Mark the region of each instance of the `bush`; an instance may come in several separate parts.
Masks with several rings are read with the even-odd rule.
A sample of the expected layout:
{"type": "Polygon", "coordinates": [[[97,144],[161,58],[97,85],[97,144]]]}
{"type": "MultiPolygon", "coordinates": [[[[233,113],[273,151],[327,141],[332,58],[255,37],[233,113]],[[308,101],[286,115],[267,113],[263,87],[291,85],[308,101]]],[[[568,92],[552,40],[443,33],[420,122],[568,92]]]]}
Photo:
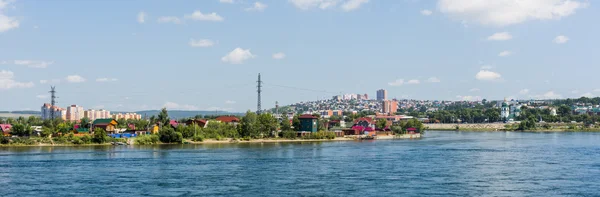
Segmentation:
{"type": "Polygon", "coordinates": [[[198,136],[194,136],[192,139],[192,141],[199,142],[200,142],[204,141],[204,137],[200,135],[196,135],[198,136]]]}
{"type": "Polygon", "coordinates": [[[182,143],[183,139],[183,137],[181,133],[177,132],[175,132],[173,128],[166,126],[168,127],[163,127],[159,132],[159,138],[161,142],[166,143],[182,143]]]}
{"type": "Polygon", "coordinates": [[[283,131],[282,133],[282,137],[288,139],[296,139],[297,135],[298,134],[294,131],[283,131]]]}
{"type": "Polygon", "coordinates": [[[159,142],[159,136],[157,135],[143,135],[135,138],[135,144],[143,145],[156,144],[159,142]]]}
{"type": "Polygon", "coordinates": [[[8,144],[10,142],[9,139],[3,136],[0,136],[0,144],[8,144]]]}
{"type": "Polygon", "coordinates": [[[94,132],[92,140],[94,143],[98,143],[100,144],[105,143],[109,140],[105,130],[101,128],[95,128],[93,134],[94,132]]]}

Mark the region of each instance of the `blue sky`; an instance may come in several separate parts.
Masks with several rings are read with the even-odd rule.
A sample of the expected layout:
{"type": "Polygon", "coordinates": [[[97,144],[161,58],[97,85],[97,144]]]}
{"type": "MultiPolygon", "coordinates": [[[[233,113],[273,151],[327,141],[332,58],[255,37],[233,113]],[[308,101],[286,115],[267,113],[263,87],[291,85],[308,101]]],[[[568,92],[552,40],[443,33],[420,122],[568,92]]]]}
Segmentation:
{"type": "Polygon", "coordinates": [[[50,85],[57,85],[59,106],[78,104],[88,108],[102,108],[114,111],[127,111],[155,109],[165,106],[171,109],[245,111],[256,107],[256,76],[261,72],[264,79],[263,108],[273,107],[276,100],[282,105],[331,97],[337,93],[365,93],[374,98],[376,89],[385,88],[391,98],[459,100],[518,98],[561,98],[600,95],[598,55],[600,28],[596,23],[600,13],[591,0],[532,0],[528,1],[506,0],[397,0],[263,0],[259,1],[237,0],[170,1],[158,0],[99,1],[43,0],[0,0],[0,110],[38,110],[42,103],[47,102],[50,85]]]}

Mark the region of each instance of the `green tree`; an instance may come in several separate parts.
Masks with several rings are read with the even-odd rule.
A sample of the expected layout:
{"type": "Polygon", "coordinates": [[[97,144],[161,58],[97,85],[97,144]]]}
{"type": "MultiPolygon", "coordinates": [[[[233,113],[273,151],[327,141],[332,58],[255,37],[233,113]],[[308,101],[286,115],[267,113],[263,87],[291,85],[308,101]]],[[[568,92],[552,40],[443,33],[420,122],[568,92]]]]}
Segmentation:
{"type": "Polygon", "coordinates": [[[283,114],[282,117],[281,124],[280,122],[280,127],[282,131],[290,131],[292,130],[292,126],[291,125],[288,117],[287,114],[283,114]]]}
{"type": "Polygon", "coordinates": [[[183,141],[183,137],[181,133],[175,131],[172,127],[167,126],[162,128],[161,128],[159,132],[159,138],[161,142],[166,143],[182,143],[183,141]]]}
{"type": "Polygon", "coordinates": [[[90,122],[91,122],[89,118],[87,117],[85,117],[80,120],[80,124],[79,124],[81,128],[89,128],[90,126],[90,122]]]}
{"type": "Polygon", "coordinates": [[[241,122],[239,128],[239,132],[241,137],[247,137],[254,138],[258,137],[258,129],[256,125],[257,117],[256,113],[249,111],[247,111],[245,116],[241,118],[241,122]]]}
{"type": "Polygon", "coordinates": [[[272,136],[273,132],[276,131],[277,127],[277,120],[272,115],[272,114],[267,113],[263,113],[257,116],[257,126],[259,131],[263,138],[264,137],[268,136],[272,136]]]}
{"type": "Polygon", "coordinates": [[[300,122],[298,114],[297,116],[296,114],[293,118],[292,123],[293,128],[295,131],[299,131],[301,126],[301,122],[300,122]]]}
{"type": "Polygon", "coordinates": [[[32,129],[29,125],[21,124],[14,124],[12,128],[11,129],[11,133],[12,135],[21,136],[29,136],[31,135],[33,130],[32,129]]]}
{"type": "Polygon", "coordinates": [[[384,129],[385,128],[387,124],[387,120],[383,119],[377,119],[376,122],[376,128],[380,129],[384,129]]]}
{"type": "Polygon", "coordinates": [[[169,124],[170,120],[169,117],[168,112],[166,108],[162,108],[159,114],[158,115],[158,120],[157,120],[161,125],[162,126],[170,125],[169,124]]]}
{"type": "Polygon", "coordinates": [[[105,130],[101,128],[94,128],[92,141],[95,143],[102,144],[107,142],[109,137],[108,136],[105,130]]]}
{"type": "Polygon", "coordinates": [[[562,116],[563,117],[567,116],[571,114],[571,108],[566,105],[563,105],[559,106],[559,107],[557,111],[558,115],[562,116]]]}

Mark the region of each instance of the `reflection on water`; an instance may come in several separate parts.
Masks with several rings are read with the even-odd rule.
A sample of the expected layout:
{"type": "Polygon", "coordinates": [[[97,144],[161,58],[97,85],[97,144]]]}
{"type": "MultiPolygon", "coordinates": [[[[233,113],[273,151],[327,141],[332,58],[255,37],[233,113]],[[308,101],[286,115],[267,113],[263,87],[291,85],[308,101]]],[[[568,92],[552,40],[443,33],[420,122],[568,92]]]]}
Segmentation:
{"type": "Polygon", "coordinates": [[[137,146],[27,147],[0,147],[0,196],[79,196],[83,195],[128,196],[152,195],[159,196],[215,195],[234,196],[374,196],[422,196],[426,195],[463,196],[599,196],[600,183],[600,133],[528,133],[506,132],[430,132],[422,140],[410,140],[327,142],[213,144],[183,145],[137,146]]]}

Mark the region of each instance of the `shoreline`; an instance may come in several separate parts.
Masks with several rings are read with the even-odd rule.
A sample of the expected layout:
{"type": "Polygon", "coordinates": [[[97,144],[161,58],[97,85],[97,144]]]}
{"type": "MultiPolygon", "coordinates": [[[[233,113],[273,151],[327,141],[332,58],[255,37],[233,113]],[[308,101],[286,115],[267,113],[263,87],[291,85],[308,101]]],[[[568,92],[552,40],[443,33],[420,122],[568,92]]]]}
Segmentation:
{"type": "MultiPolygon", "coordinates": [[[[190,139],[184,139],[183,144],[221,144],[254,143],[283,143],[306,142],[331,142],[354,141],[359,141],[361,140],[354,137],[337,137],[333,139],[283,139],[279,138],[265,139],[254,139],[249,141],[239,140],[234,140],[230,138],[222,139],[224,140],[209,139],[199,142],[193,141],[190,139]]],[[[32,145],[20,144],[15,144],[11,145],[5,144],[1,144],[0,147],[5,147],[70,147],[101,146],[124,146],[122,145],[114,145],[110,143],[106,143],[102,144],[36,144],[32,145]]],[[[379,137],[373,140],[381,140],[404,139],[416,139],[420,138],[420,135],[417,136],[413,135],[403,135],[401,136],[379,137]]],[[[139,146],[166,145],[171,145],[179,143],[161,143],[142,145],[133,143],[125,145],[126,146],[138,145],[139,146]]],[[[130,138],[133,142],[135,138],[130,138]]]]}

